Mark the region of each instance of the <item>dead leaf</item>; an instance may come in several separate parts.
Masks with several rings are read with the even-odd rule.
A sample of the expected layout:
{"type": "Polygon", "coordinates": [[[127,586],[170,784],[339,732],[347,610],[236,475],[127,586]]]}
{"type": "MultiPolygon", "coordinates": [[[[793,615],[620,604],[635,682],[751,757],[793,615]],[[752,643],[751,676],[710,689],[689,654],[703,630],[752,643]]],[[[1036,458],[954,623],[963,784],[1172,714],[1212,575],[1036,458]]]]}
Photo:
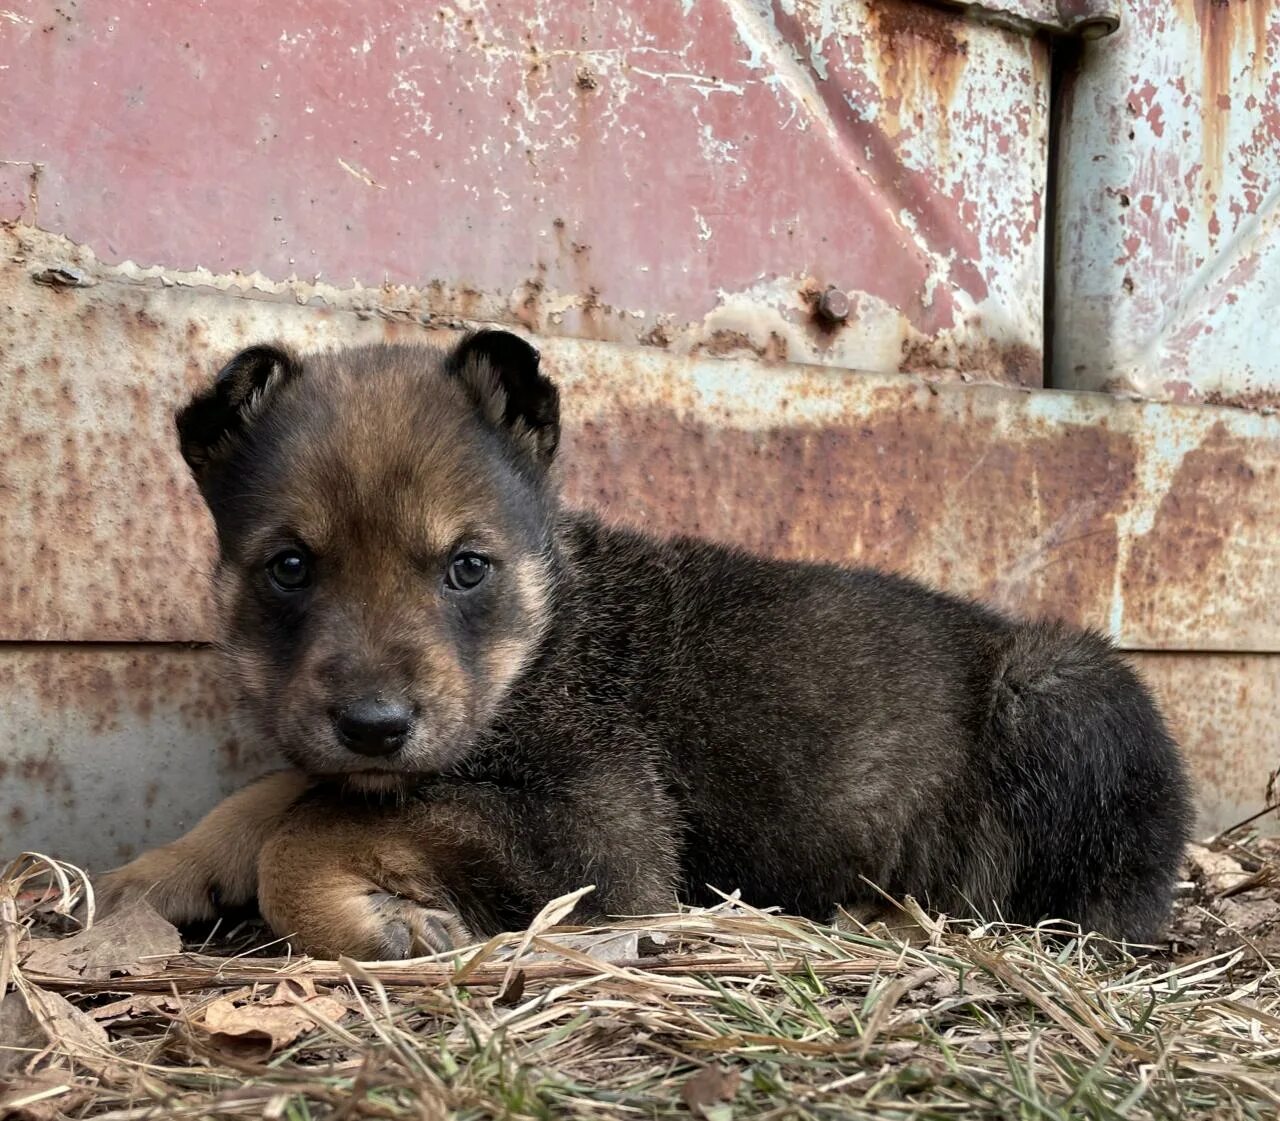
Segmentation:
{"type": "Polygon", "coordinates": [[[671,947],[671,936],[666,933],[657,931],[640,932],[636,947],[638,956],[642,958],[659,956],[670,951],[671,947]]]}
{"type": "Polygon", "coordinates": [[[6,1075],[46,1047],[48,1040],[20,992],[13,989],[0,1002],[0,1078],[6,1075]]]}
{"type": "Polygon", "coordinates": [[[1248,872],[1229,854],[1211,849],[1200,845],[1193,844],[1188,846],[1186,853],[1186,864],[1193,878],[1199,881],[1213,894],[1218,894],[1231,888],[1248,877],[1248,872]]]}
{"type": "Polygon", "coordinates": [[[210,1033],[210,1042],[219,1049],[247,1061],[262,1061],[317,1026],[319,1020],[339,1021],[348,1010],[344,1003],[332,996],[316,994],[313,982],[290,980],[281,983],[271,995],[258,1001],[237,1005],[234,1000],[226,998],[215,1001],[207,1007],[200,1025],[210,1033]]]}
{"type": "Polygon", "coordinates": [[[49,976],[103,980],[118,976],[142,976],[163,971],[166,963],[161,959],[180,953],[182,940],[176,928],[164,919],[144,900],[139,900],[97,922],[89,929],[68,938],[37,941],[23,963],[23,968],[29,974],[44,974],[49,976]]]}
{"type": "Polygon", "coordinates": [[[19,1076],[11,1080],[0,1080],[0,1116],[7,1121],[53,1121],[66,1116],[68,1112],[85,1103],[91,1097],[90,1090],[76,1084],[75,1079],[64,1070],[48,1069],[19,1076]]]}
{"type": "MultiPolygon", "coordinates": [[[[29,1075],[20,1072],[31,1060],[42,1054],[56,1057],[61,1061],[71,1060],[89,1070],[102,1075],[112,1063],[109,1038],[103,1028],[59,994],[28,985],[23,991],[13,990],[0,1001],[0,1077],[24,1081],[29,1075]]],[[[0,1116],[9,1116],[0,1110],[0,1116]]]]}
{"type": "Polygon", "coordinates": [[[694,1115],[710,1121],[719,1121],[730,1116],[731,1112],[725,1104],[732,1101],[736,1095],[741,1079],[740,1073],[736,1070],[726,1070],[718,1066],[711,1065],[703,1068],[692,1075],[682,1086],[681,1095],[686,1105],[694,1115]]]}
{"type": "Polygon", "coordinates": [[[58,993],[28,986],[26,992],[28,1006],[49,1039],[61,1053],[96,1066],[109,1056],[110,1048],[109,1038],[104,1028],[58,993]]]}
{"type": "Polygon", "coordinates": [[[1268,898],[1258,899],[1224,898],[1213,903],[1213,910],[1227,927],[1235,933],[1248,937],[1253,937],[1280,921],[1280,901],[1268,898]]]}
{"type": "Polygon", "coordinates": [[[525,970],[521,969],[515,972],[505,986],[494,999],[495,1004],[502,1007],[513,1007],[519,1004],[523,997],[526,980],[525,970]]]}
{"type": "MultiPolygon", "coordinates": [[[[582,934],[540,934],[535,940],[540,947],[564,946],[602,962],[628,962],[637,960],[641,955],[639,944],[641,932],[632,930],[582,934]]],[[[522,954],[520,958],[522,963],[560,960],[561,956],[548,948],[522,954]]],[[[512,956],[513,951],[496,955],[497,960],[512,956]]]]}
{"type": "Polygon", "coordinates": [[[93,1008],[87,1013],[95,1021],[105,1026],[121,1020],[129,1020],[152,1016],[167,1018],[180,1013],[182,1009],[181,1003],[170,994],[135,994],[119,1000],[93,1008]]]}

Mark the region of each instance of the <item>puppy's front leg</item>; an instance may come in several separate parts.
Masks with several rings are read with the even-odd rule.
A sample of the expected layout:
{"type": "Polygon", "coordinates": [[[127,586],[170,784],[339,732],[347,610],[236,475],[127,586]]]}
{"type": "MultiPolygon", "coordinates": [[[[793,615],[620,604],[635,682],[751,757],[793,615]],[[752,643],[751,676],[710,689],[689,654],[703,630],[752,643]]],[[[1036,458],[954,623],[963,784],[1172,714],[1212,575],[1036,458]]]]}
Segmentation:
{"type": "Polygon", "coordinates": [[[102,915],[143,897],[166,919],[177,924],[212,918],[224,907],[238,907],[252,903],[256,893],[259,854],[266,840],[279,828],[289,809],[307,789],[308,779],[299,771],[283,771],[267,775],[219,803],[190,832],[167,845],[146,852],[129,863],[95,879],[96,910],[102,915]]]}
{"type": "Polygon", "coordinates": [[[439,783],[400,805],[356,806],[317,791],[292,810],[282,828],[265,844],[259,866],[258,902],[265,920],[298,951],[329,958],[343,955],[369,960],[407,957],[445,950],[504,930],[520,929],[548,901],[591,882],[597,889],[575,913],[575,921],[592,921],[615,915],[669,910],[675,903],[676,851],[666,822],[637,805],[635,813],[592,813],[572,799],[550,803],[481,784],[439,783]]]}
{"type": "MultiPolygon", "coordinates": [[[[318,794],[296,807],[263,848],[259,862],[258,901],[262,915],[277,935],[285,937],[296,951],[331,960],[343,955],[361,960],[393,960],[439,952],[469,943],[473,937],[455,910],[439,873],[449,864],[448,844],[424,844],[420,829],[421,807],[389,804],[378,806],[351,804],[318,794]]],[[[449,837],[448,823],[435,834],[449,837]]]]}

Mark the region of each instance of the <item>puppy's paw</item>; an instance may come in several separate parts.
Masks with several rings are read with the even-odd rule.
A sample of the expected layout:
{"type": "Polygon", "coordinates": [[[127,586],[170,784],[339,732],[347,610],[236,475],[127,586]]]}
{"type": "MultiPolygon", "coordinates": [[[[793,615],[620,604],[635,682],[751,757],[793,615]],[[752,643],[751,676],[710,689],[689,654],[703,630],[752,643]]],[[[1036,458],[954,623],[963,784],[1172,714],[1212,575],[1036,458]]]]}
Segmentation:
{"type": "Polygon", "coordinates": [[[185,858],[180,852],[162,848],[147,852],[124,866],[94,878],[95,913],[101,917],[143,898],[166,920],[177,925],[215,918],[222,901],[217,887],[200,864],[185,858]]]}
{"type": "Polygon", "coordinates": [[[397,960],[446,952],[469,944],[475,940],[457,915],[446,910],[429,908],[404,898],[380,892],[368,896],[375,922],[380,926],[376,956],[380,960],[397,960]]]}
{"type": "Polygon", "coordinates": [[[456,914],[381,890],[306,892],[287,899],[264,893],[262,914],[277,933],[286,937],[295,951],[318,958],[335,959],[343,956],[363,961],[389,961],[436,954],[470,944],[474,938],[456,914]]]}

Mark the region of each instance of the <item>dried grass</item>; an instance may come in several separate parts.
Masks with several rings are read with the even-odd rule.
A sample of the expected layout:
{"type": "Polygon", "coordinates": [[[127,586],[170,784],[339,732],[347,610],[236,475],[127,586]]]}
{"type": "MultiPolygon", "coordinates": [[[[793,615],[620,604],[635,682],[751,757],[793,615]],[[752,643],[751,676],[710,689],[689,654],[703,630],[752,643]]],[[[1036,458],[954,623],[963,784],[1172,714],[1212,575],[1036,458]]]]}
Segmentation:
{"type": "MultiPolygon", "coordinates": [[[[557,927],[569,900],[550,907],[531,928],[452,955],[401,963],[361,963],[186,952],[149,964],[153,973],[93,980],[23,969],[24,941],[53,912],[68,915],[87,887],[81,873],[43,857],[11,863],[0,883],[0,973],[10,1014],[20,1000],[29,1012],[26,1049],[0,1051],[0,1115],[46,1118],[585,1118],[1056,1118],[1275,1117],[1280,1106],[1280,992],[1270,941],[1246,935],[1215,951],[1139,953],[1046,928],[1024,929],[935,920],[911,908],[911,937],[858,926],[840,929],[757,911],[729,899],[717,908],[619,923],[591,934],[557,927]],[[36,881],[52,884],[44,899],[22,895],[36,881]]],[[[1213,891],[1204,884],[1181,907],[1181,926],[1210,916],[1215,938],[1222,933],[1213,891]]],[[[1270,875],[1247,869],[1252,894],[1267,889],[1270,875]]],[[[23,1036],[0,1015],[0,1041],[23,1036]]],[[[1222,841],[1256,855],[1258,846],[1236,838],[1222,841]]]]}

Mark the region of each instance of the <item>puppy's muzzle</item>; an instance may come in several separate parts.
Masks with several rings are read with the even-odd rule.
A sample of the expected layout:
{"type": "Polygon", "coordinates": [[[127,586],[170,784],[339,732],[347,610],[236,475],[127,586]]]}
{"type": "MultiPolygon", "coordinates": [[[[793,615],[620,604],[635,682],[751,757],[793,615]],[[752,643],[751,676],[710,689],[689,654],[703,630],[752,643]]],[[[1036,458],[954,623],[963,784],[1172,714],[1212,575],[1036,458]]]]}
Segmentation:
{"type": "Polygon", "coordinates": [[[414,715],[412,708],[404,701],[391,701],[375,698],[364,698],[340,709],[331,710],[330,714],[340,741],[350,750],[360,755],[374,757],[388,756],[398,750],[408,739],[413,727],[414,715]]]}

